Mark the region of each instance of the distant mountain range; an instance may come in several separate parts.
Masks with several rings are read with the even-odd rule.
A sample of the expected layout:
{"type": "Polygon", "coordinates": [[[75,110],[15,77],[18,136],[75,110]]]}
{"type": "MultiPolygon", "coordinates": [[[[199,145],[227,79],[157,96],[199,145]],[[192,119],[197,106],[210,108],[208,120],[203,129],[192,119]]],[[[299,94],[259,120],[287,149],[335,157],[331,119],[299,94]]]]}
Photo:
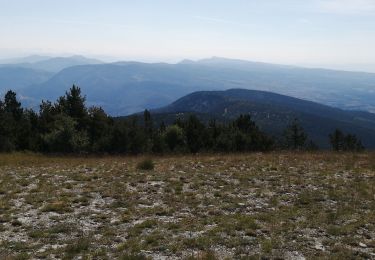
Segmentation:
{"type": "Polygon", "coordinates": [[[32,55],[30,56],[22,57],[18,58],[4,59],[0,59],[0,64],[18,64],[29,63],[33,63],[49,59],[53,57],[48,56],[38,55],[32,55]]]}
{"type": "Polygon", "coordinates": [[[299,118],[304,127],[315,142],[324,147],[328,146],[327,135],[337,127],[349,132],[357,134],[364,142],[366,146],[375,148],[375,115],[367,112],[358,112],[359,110],[375,112],[375,74],[367,73],[302,68],[298,67],[227,59],[217,57],[196,61],[185,60],[177,64],[128,62],[104,63],[98,60],[90,59],[81,56],[63,57],[30,56],[22,59],[0,61],[0,74],[0,90],[2,94],[9,89],[16,90],[26,106],[37,108],[42,99],[55,100],[74,84],[80,86],[87,97],[88,105],[99,105],[113,116],[123,116],[138,112],[147,108],[157,112],[156,117],[167,120],[175,119],[177,114],[195,113],[206,119],[213,117],[223,120],[230,120],[241,114],[249,113],[261,128],[273,135],[279,136],[287,124],[295,118],[299,118]]]}
{"type": "Polygon", "coordinates": [[[100,105],[112,115],[127,115],[147,108],[152,109],[167,105],[179,98],[195,91],[208,90],[222,90],[237,88],[261,90],[274,92],[298,98],[306,99],[328,105],[344,109],[370,111],[375,112],[375,74],[356,72],[337,71],[321,69],[310,69],[297,67],[219,58],[215,57],[198,61],[185,60],[177,64],[129,62],[106,63],[78,56],[63,58],[55,58],[39,56],[34,56],[17,60],[0,66],[0,93],[10,88],[15,89],[32,107],[38,105],[41,99],[55,100],[74,84],[80,86],[86,96],[89,105],[100,105]]]}
{"type": "Polygon", "coordinates": [[[36,56],[31,56],[23,58],[7,60],[0,61],[0,67],[8,67],[27,68],[37,70],[42,70],[54,73],[56,73],[66,68],[80,65],[95,64],[99,64],[103,62],[93,59],[89,59],[79,55],[68,57],[54,57],[42,56],[34,55],[36,56]]]}
{"type": "Polygon", "coordinates": [[[241,114],[250,114],[260,128],[266,132],[277,137],[281,136],[286,126],[297,117],[311,139],[320,146],[325,148],[329,146],[328,135],[338,128],[344,131],[358,135],[368,148],[375,148],[375,114],[364,112],[347,111],[323,105],[313,102],[294,98],[269,92],[239,89],[233,89],[225,91],[202,91],[193,93],[186,96],[163,108],[152,111],[157,122],[162,120],[169,123],[178,118],[185,117],[185,114],[197,114],[202,120],[206,120],[215,118],[219,121],[231,121],[241,114]]]}
{"type": "MultiPolygon", "coordinates": [[[[44,97],[44,95],[33,97],[22,95],[35,85],[41,84],[47,81],[57,73],[66,68],[73,67],[78,65],[97,64],[102,63],[100,60],[89,59],[82,56],[60,57],[54,57],[34,55],[26,57],[14,59],[0,60],[0,94],[4,94],[4,92],[11,89],[16,91],[27,101],[30,106],[35,105],[44,97]]],[[[68,84],[66,88],[68,89],[71,84],[68,84]]]]}

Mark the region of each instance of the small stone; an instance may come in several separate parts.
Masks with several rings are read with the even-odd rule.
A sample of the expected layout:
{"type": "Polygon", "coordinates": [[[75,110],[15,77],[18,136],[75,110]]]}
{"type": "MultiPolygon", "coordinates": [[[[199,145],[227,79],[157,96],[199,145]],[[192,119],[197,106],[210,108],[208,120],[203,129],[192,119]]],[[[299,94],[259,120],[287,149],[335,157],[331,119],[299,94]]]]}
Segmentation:
{"type": "Polygon", "coordinates": [[[325,249],[323,245],[321,243],[317,242],[314,247],[316,250],[325,251],[325,249]]]}
{"type": "Polygon", "coordinates": [[[367,248],[367,245],[361,242],[360,241],[359,246],[363,248],[367,248]]]}

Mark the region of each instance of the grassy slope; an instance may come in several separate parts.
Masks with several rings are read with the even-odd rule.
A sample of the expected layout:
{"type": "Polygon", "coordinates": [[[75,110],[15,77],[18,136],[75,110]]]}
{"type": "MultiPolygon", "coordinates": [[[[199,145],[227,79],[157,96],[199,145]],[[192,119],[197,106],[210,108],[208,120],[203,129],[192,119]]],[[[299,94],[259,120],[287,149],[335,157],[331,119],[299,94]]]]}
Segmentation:
{"type": "Polygon", "coordinates": [[[143,158],[129,157],[80,158],[47,157],[29,154],[0,155],[0,259],[8,256],[49,258],[53,255],[68,258],[79,255],[93,256],[112,259],[140,253],[151,258],[165,257],[186,258],[193,256],[203,259],[215,255],[218,259],[251,256],[257,259],[261,256],[269,256],[296,259],[303,256],[308,259],[315,258],[344,259],[352,257],[375,258],[375,154],[344,154],[322,153],[311,154],[273,153],[267,154],[183,156],[155,158],[155,171],[137,171],[136,166],[143,158]]]}

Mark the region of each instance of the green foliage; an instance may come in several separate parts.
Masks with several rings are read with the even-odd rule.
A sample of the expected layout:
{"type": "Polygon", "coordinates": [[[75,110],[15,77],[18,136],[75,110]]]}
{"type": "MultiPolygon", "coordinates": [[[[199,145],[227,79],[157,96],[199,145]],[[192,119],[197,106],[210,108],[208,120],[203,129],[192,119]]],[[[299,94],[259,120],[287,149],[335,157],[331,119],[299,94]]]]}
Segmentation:
{"type": "Polygon", "coordinates": [[[16,97],[16,93],[10,90],[5,94],[4,101],[3,105],[4,104],[3,108],[5,113],[7,113],[11,115],[15,121],[19,121],[22,118],[23,110],[21,107],[21,103],[19,102],[18,101],[16,97]]]}
{"type": "Polygon", "coordinates": [[[336,151],[360,151],[364,150],[362,143],[356,136],[351,134],[345,135],[340,129],[336,129],[334,132],[329,135],[330,142],[333,150],[336,151]]]}
{"type": "Polygon", "coordinates": [[[5,94],[4,101],[0,101],[0,150],[3,151],[24,150],[28,145],[29,140],[28,136],[31,127],[29,123],[27,116],[26,118],[27,113],[22,109],[21,104],[17,99],[16,93],[12,91],[9,91],[5,94]]]}
{"type": "Polygon", "coordinates": [[[141,170],[145,170],[150,171],[148,170],[153,170],[155,166],[154,167],[154,162],[150,159],[148,158],[143,160],[137,164],[137,169],[141,170]]]}
{"type": "MultiPolygon", "coordinates": [[[[188,152],[192,153],[205,152],[234,152],[267,151],[276,148],[274,140],[260,130],[249,115],[241,115],[232,122],[228,123],[218,123],[212,120],[207,125],[201,122],[196,116],[192,115],[185,119],[178,118],[173,125],[166,126],[163,121],[159,128],[155,128],[151,113],[146,109],[142,117],[134,116],[126,118],[110,118],[101,107],[86,107],[85,98],[81,93],[80,87],[74,86],[55,102],[43,101],[40,106],[39,113],[23,109],[14,92],[9,90],[2,101],[0,99],[0,151],[4,152],[26,150],[51,153],[110,153],[131,154],[177,152],[188,152]]],[[[317,148],[311,141],[307,143],[307,135],[299,124],[298,120],[294,120],[285,131],[285,144],[287,148],[297,150],[305,149],[316,150],[317,148]]],[[[345,135],[339,129],[329,136],[333,149],[339,151],[359,151],[363,149],[361,142],[355,135],[345,135]]],[[[152,169],[151,164],[146,164],[140,169],[152,169]]]]}
{"type": "Polygon", "coordinates": [[[333,133],[329,135],[330,142],[333,150],[338,151],[340,151],[344,149],[344,138],[345,140],[344,134],[340,131],[342,130],[336,129],[333,133]]]}
{"type": "Polygon", "coordinates": [[[288,149],[297,150],[302,150],[306,148],[307,136],[307,135],[297,119],[294,119],[294,120],[291,124],[287,126],[286,130],[284,131],[285,143],[285,144],[288,149]]]}
{"type": "Polygon", "coordinates": [[[78,131],[76,128],[77,122],[72,118],[68,116],[60,114],[56,116],[52,129],[52,131],[42,136],[42,139],[48,151],[53,152],[59,152],[66,153],[86,151],[88,144],[88,140],[87,133],[83,131],[78,131]]]}
{"type": "Polygon", "coordinates": [[[164,138],[167,145],[171,152],[175,150],[177,146],[181,146],[185,144],[184,143],[185,136],[182,128],[177,125],[172,125],[167,128],[165,133],[164,134],[164,138]]]}
{"type": "Polygon", "coordinates": [[[66,92],[65,96],[59,98],[58,102],[56,105],[58,109],[58,110],[77,121],[77,126],[80,130],[85,128],[88,120],[88,116],[87,109],[85,105],[85,97],[82,97],[80,88],[73,85],[73,87],[69,90],[71,91],[66,92]]]}
{"type": "Polygon", "coordinates": [[[196,116],[190,116],[186,123],[185,128],[185,134],[189,150],[193,153],[196,153],[204,147],[204,137],[205,137],[202,133],[204,132],[205,128],[205,127],[199,120],[196,116]]]}
{"type": "Polygon", "coordinates": [[[112,120],[105,112],[102,108],[98,107],[91,107],[88,111],[88,119],[89,117],[88,126],[88,134],[91,145],[91,150],[94,152],[103,152],[109,150],[109,144],[111,136],[111,130],[112,120]]]}
{"type": "Polygon", "coordinates": [[[357,137],[355,135],[349,134],[347,135],[346,136],[344,141],[345,145],[345,150],[348,151],[360,151],[364,150],[364,146],[363,146],[361,141],[357,139],[357,137]]]}
{"type": "Polygon", "coordinates": [[[212,121],[210,124],[210,138],[214,145],[214,151],[231,152],[265,151],[272,149],[273,145],[273,140],[265,134],[259,130],[255,123],[251,119],[249,115],[240,115],[232,124],[226,125],[218,125],[212,121]]]}

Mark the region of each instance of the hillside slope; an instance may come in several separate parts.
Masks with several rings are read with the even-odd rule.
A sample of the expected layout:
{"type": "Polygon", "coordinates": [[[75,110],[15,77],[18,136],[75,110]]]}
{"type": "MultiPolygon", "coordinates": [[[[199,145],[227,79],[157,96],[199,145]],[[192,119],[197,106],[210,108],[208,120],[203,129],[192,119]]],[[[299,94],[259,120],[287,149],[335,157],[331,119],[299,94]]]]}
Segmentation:
{"type": "Polygon", "coordinates": [[[43,98],[51,100],[55,100],[74,84],[78,85],[86,96],[90,105],[100,105],[108,112],[113,115],[125,115],[137,112],[146,108],[155,108],[164,106],[180,97],[192,92],[208,88],[197,83],[191,75],[179,72],[179,70],[173,69],[174,65],[164,64],[145,64],[128,62],[130,63],[113,64],[91,65],[77,66],[68,68],[58,73],[49,80],[41,84],[32,86],[23,92],[24,95],[32,97],[37,101],[43,98]]]}
{"type": "Polygon", "coordinates": [[[26,68],[12,67],[0,67],[0,93],[11,89],[14,90],[19,90],[29,86],[31,84],[39,84],[49,79],[52,75],[51,73],[44,71],[26,68]]]}
{"type": "Polygon", "coordinates": [[[195,62],[185,61],[177,64],[128,62],[76,66],[67,68],[61,71],[49,80],[41,84],[35,84],[24,91],[23,95],[39,100],[48,98],[53,100],[63,93],[75,83],[82,88],[90,104],[96,104],[102,106],[113,115],[127,115],[146,108],[154,108],[164,106],[185,95],[194,91],[205,90],[224,90],[234,88],[254,89],[274,92],[303,99],[307,97],[310,100],[336,107],[355,110],[375,111],[375,74],[302,68],[253,62],[213,58],[195,62]]]}
{"type": "Polygon", "coordinates": [[[250,114],[260,128],[272,135],[280,136],[285,128],[294,118],[298,118],[312,140],[323,147],[328,147],[328,134],[332,132],[335,128],[339,128],[346,132],[354,133],[358,135],[366,146],[373,149],[375,146],[375,114],[365,112],[347,111],[327,106],[312,102],[273,93],[261,91],[238,89],[232,89],[225,91],[205,91],[192,93],[178,100],[166,107],[152,111],[158,114],[157,118],[174,118],[170,114],[192,113],[190,112],[199,113],[201,117],[207,118],[214,117],[221,121],[226,121],[231,120],[241,114],[250,114]]]}

